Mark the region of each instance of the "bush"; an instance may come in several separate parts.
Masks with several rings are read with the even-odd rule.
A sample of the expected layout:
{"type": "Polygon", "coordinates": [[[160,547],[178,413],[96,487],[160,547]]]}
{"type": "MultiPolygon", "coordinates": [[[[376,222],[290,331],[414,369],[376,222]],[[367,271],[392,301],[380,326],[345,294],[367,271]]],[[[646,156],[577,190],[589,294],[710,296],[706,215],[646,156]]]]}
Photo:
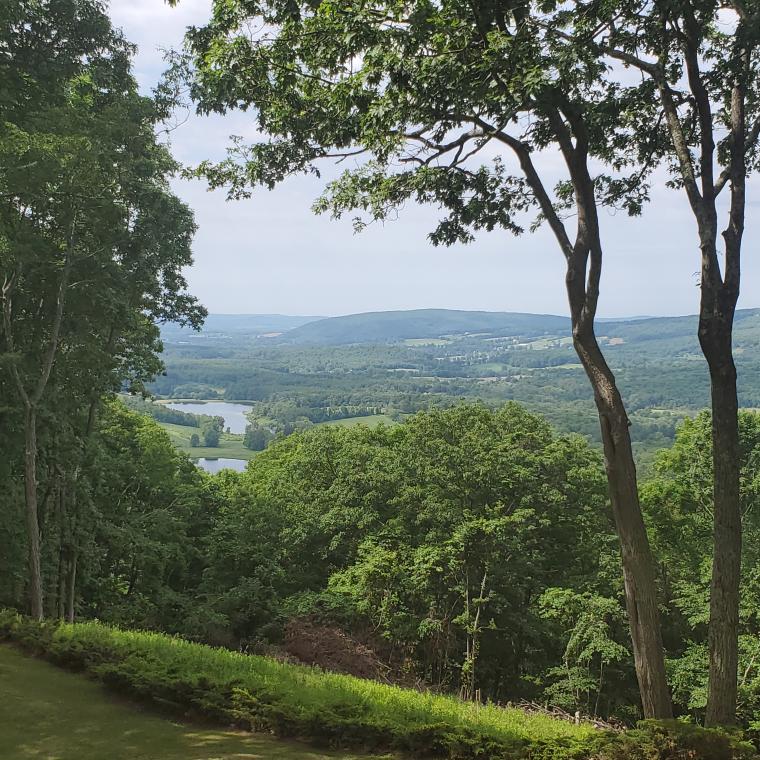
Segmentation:
{"type": "Polygon", "coordinates": [[[105,684],[124,693],[182,713],[198,713],[217,722],[308,739],[328,746],[347,746],[369,750],[392,750],[413,755],[467,760],[759,760],[751,746],[730,735],[676,722],[644,722],[635,730],[617,734],[493,706],[483,706],[340,675],[201,645],[155,633],[118,630],[95,622],[75,624],[38,623],[4,611],[0,615],[0,638],[11,640],[57,664],[90,673],[105,684]]]}

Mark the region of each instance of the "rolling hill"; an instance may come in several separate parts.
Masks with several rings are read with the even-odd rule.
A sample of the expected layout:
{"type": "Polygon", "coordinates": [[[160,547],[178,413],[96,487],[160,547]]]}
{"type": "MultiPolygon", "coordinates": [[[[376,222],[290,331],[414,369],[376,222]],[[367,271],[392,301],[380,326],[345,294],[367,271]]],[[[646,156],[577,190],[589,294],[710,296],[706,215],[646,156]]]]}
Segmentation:
{"type": "Polygon", "coordinates": [[[281,337],[283,342],[299,345],[341,345],[365,343],[391,343],[409,339],[439,338],[443,336],[485,333],[491,335],[505,336],[555,334],[569,331],[570,323],[568,318],[562,316],[504,312],[466,311],[442,309],[417,309],[419,310],[373,312],[321,319],[296,327],[281,337]]]}

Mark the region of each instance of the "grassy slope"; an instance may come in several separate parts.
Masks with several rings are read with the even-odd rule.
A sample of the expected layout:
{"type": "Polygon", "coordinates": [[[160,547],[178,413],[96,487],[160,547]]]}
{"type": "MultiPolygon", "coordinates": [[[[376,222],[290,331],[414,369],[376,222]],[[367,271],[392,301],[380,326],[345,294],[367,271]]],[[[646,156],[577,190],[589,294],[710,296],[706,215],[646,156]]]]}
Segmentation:
{"type": "Polygon", "coordinates": [[[172,670],[219,683],[234,682],[254,694],[264,688],[290,713],[322,712],[338,716],[352,713],[350,706],[379,723],[410,729],[416,726],[444,724],[453,727],[478,727],[489,736],[514,739],[541,739],[584,738],[594,733],[594,729],[585,725],[578,726],[541,715],[530,715],[520,710],[476,705],[451,697],[428,694],[345,675],[327,673],[317,668],[283,663],[262,656],[251,656],[224,649],[214,648],[155,633],[114,629],[97,623],[62,624],[57,634],[61,640],[76,641],[78,646],[95,649],[102,643],[130,652],[139,651],[142,657],[161,662],[172,670]]]}
{"type": "MultiPolygon", "coordinates": [[[[68,673],[44,662],[25,656],[9,646],[0,646],[0,746],[3,760],[104,760],[234,760],[326,760],[337,755],[313,751],[294,742],[279,741],[266,736],[227,730],[210,729],[174,722],[139,710],[129,703],[110,698],[101,686],[82,677],[68,673]]],[[[346,760],[356,756],[341,755],[346,760]]]]}
{"type": "MultiPolygon", "coordinates": [[[[116,629],[94,622],[74,624],[38,623],[9,611],[0,611],[0,639],[15,641],[63,666],[87,672],[121,692],[185,713],[200,714],[219,725],[235,725],[285,736],[304,737],[324,745],[356,747],[361,750],[398,750],[408,757],[435,757],[456,760],[614,760],[760,760],[753,747],[727,735],[676,722],[642,724],[642,728],[621,733],[600,732],[587,725],[576,725],[513,709],[485,706],[295,665],[196,644],[160,634],[116,629]]],[[[154,750],[150,755],[104,753],[102,744],[96,754],[29,753],[33,745],[52,730],[44,705],[35,707],[35,696],[15,705],[16,714],[2,724],[13,695],[3,695],[3,683],[9,681],[0,664],[0,756],[9,760],[38,757],[50,760],[89,760],[94,757],[198,760],[202,758],[251,758],[251,754],[176,754],[154,750]],[[18,745],[20,754],[11,757],[5,748],[18,745]]],[[[62,747],[85,739],[93,725],[79,705],[74,692],[65,691],[66,709],[74,709],[62,747]]],[[[216,732],[204,736],[193,730],[190,737],[176,737],[185,750],[200,752],[231,734],[216,732]]],[[[106,721],[104,725],[114,744],[134,741],[132,735],[106,721]]],[[[278,755],[265,749],[258,757],[319,757],[281,748],[278,755]]],[[[34,695],[49,689],[23,674],[34,695]]]]}

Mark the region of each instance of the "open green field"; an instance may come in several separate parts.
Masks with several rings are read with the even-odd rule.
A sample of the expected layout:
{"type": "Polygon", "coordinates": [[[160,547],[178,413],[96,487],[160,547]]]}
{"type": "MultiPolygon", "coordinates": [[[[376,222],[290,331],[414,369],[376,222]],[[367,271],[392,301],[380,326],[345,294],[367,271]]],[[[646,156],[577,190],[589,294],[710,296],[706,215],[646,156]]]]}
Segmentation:
{"type": "Polygon", "coordinates": [[[228,730],[211,729],[172,721],[146,712],[126,700],[114,698],[101,686],[80,675],[71,674],[45,662],[26,656],[9,646],[0,644],[0,754],[4,760],[204,760],[325,760],[329,758],[357,759],[356,755],[327,754],[311,750],[296,742],[276,740],[267,736],[228,730]]]}
{"type": "Polygon", "coordinates": [[[333,426],[350,427],[358,425],[364,425],[371,428],[376,427],[381,424],[392,425],[397,423],[390,416],[383,414],[353,417],[317,423],[320,427],[329,425],[333,426]]]}
{"type": "Polygon", "coordinates": [[[444,346],[449,344],[452,340],[441,338],[415,338],[411,339],[406,339],[402,342],[408,346],[444,346]]]}
{"type": "Polygon", "coordinates": [[[174,445],[180,450],[186,453],[193,458],[226,458],[248,460],[257,454],[243,445],[243,436],[225,433],[222,434],[219,446],[215,448],[201,447],[194,448],[190,446],[190,439],[193,433],[200,435],[200,429],[196,427],[185,426],[162,422],[158,423],[167,431],[174,445]]]}
{"type": "MultiPolygon", "coordinates": [[[[222,433],[219,447],[215,448],[201,447],[192,448],[190,444],[190,439],[194,432],[200,436],[200,428],[158,421],[162,428],[167,431],[173,444],[179,449],[194,459],[201,458],[226,458],[244,460],[251,460],[258,452],[247,449],[243,444],[243,435],[222,433]]],[[[329,425],[345,427],[350,427],[361,424],[371,428],[382,424],[392,425],[397,424],[389,415],[380,414],[348,418],[317,423],[320,426],[329,425]]],[[[266,423],[265,419],[259,422],[266,423]]]]}

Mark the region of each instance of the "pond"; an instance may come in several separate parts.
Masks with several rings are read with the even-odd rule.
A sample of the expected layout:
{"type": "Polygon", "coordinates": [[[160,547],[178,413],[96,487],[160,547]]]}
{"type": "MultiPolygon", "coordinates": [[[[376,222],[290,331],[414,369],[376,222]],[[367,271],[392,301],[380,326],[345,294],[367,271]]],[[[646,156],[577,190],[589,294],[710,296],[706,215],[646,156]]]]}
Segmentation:
{"type": "Polygon", "coordinates": [[[231,469],[240,472],[244,471],[247,464],[247,460],[224,458],[201,458],[196,461],[197,466],[212,474],[217,473],[223,469],[231,469]]]}
{"type": "Polygon", "coordinates": [[[225,420],[225,429],[229,427],[231,433],[244,435],[247,422],[246,414],[251,411],[251,407],[247,405],[220,401],[211,401],[209,402],[171,402],[164,404],[169,408],[192,414],[200,414],[212,416],[222,416],[225,420]]]}

